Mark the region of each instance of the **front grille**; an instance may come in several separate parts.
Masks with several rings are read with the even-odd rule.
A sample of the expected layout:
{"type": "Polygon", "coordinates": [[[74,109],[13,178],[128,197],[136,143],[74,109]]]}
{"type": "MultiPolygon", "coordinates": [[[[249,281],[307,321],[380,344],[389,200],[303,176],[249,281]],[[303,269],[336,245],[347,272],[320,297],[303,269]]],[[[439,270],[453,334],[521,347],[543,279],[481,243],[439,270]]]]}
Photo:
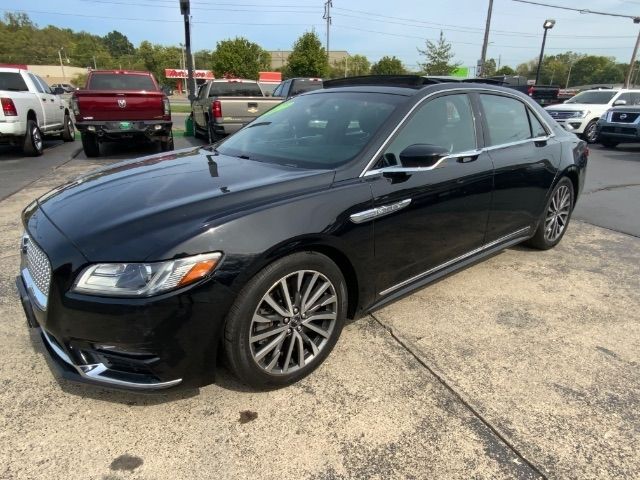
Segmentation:
{"type": "Polygon", "coordinates": [[[23,239],[23,254],[25,255],[26,263],[26,267],[36,286],[45,297],[48,297],[51,278],[51,268],[50,263],[45,253],[33,242],[29,236],[25,235],[23,239]]]}
{"type": "Polygon", "coordinates": [[[575,111],[574,111],[549,110],[548,112],[553,119],[559,120],[571,118],[575,118],[579,117],[579,112],[575,111]]]}
{"type": "Polygon", "coordinates": [[[640,113],[618,112],[612,112],[611,122],[622,123],[632,123],[636,121],[640,113]]]}

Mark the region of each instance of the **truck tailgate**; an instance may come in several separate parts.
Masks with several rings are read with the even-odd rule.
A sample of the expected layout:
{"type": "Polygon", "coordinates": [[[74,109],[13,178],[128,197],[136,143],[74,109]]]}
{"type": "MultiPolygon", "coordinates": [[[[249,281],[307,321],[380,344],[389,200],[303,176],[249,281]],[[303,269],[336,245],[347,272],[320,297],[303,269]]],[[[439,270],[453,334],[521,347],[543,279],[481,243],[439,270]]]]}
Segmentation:
{"type": "Polygon", "coordinates": [[[75,91],[81,118],[87,120],[150,120],[163,118],[163,92],[120,92],[93,90],[75,91]]]}
{"type": "Polygon", "coordinates": [[[214,119],[218,123],[247,123],[282,102],[282,99],[275,98],[255,97],[217,97],[217,100],[220,101],[222,117],[214,119]]]}

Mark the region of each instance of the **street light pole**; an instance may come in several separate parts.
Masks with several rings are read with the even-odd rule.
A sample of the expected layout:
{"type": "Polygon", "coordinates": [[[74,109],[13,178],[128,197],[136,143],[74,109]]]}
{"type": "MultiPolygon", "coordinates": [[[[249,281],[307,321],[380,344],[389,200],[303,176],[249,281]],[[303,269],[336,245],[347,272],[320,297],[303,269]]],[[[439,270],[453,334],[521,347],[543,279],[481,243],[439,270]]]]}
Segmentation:
{"type": "Polygon", "coordinates": [[[555,24],[555,20],[548,19],[543,23],[544,33],[543,38],[537,70],[536,75],[535,81],[535,85],[537,85],[539,81],[540,72],[543,59],[544,51],[548,30],[552,28],[555,24]]]}
{"type": "MultiPolygon", "coordinates": [[[[638,49],[640,45],[640,30],[637,38],[634,48],[632,56],[627,74],[625,79],[624,88],[628,88],[631,82],[632,72],[634,68],[636,60],[638,49]]],[[[640,23],[640,16],[633,19],[635,24],[640,23]]]]}
{"type": "Polygon", "coordinates": [[[64,48],[65,47],[61,47],[58,51],[60,64],[64,81],[66,82],[66,76],[63,63],[61,52],[64,48]]]}
{"type": "Polygon", "coordinates": [[[188,95],[189,100],[192,101],[195,99],[195,84],[193,66],[193,58],[191,54],[191,45],[190,22],[189,15],[190,17],[190,0],[180,0],[180,7],[181,13],[184,17],[185,37],[185,42],[186,56],[188,75],[187,81],[188,95]]]}

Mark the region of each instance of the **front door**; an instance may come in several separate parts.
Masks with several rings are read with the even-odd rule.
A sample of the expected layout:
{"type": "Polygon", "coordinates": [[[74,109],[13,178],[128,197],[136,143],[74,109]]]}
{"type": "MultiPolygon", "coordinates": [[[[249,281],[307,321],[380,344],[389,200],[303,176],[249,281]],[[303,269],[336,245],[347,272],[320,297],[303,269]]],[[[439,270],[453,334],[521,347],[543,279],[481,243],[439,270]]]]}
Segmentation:
{"type": "Polygon", "coordinates": [[[415,111],[384,150],[378,164],[373,167],[376,172],[370,175],[376,213],[374,220],[375,250],[378,275],[376,287],[379,294],[390,294],[417,279],[446,266],[456,259],[482,247],[491,203],[493,168],[491,160],[487,154],[478,150],[479,124],[476,120],[469,94],[446,94],[427,101],[415,111]],[[430,169],[389,174],[390,169],[402,168],[401,151],[415,144],[429,144],[444,148],[450,154],[430,169]]]}

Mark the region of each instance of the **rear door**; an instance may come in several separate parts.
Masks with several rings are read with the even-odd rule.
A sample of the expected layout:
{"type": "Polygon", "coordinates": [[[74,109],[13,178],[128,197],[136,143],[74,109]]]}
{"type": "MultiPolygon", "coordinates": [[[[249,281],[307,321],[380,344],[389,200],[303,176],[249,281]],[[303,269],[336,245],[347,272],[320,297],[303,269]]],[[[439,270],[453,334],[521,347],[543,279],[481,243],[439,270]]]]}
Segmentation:
{"type": "Polygon", "coordinates": [[[53,130],[57,130],[62,128],[64,115],[64,106],[60,98],[52,92],[46,81],[37,75],[33,76],[39,81],[47,101],[44,103],[46,112],[47,124],[48,129],[53,130]]]}
{"type": "Polygon", "coordinates": [[[370,178],[374,199],[373,219],[374,223],[376,260],[380,267],[376,287],[382,295],[390,294],[408,284],[446,267],[464,258],[483,246],[491,201],[493,166],[488,154],[481,150],[480,128],[469,95],[465,93],[451,93],[432,98],[416,109],[382,153],[377,165],[365,177],[370,178]],[[403,166],[399,154],[410,145],[429,144],[445,148],[451,154],[433,168],[390,174],[386,170],[403,166]]]}
{"type": "Polygon", "coordinates": [[[542,214],[547,195],[555,177],[561,153],[561,144],[556,140],[551,131],[523,101],[515,97],[491,93],[481,93],[479,97],[479,103],[483,113],[486,149],[493,161],[495,169],[493,201],[487,231],[487,243],[517,233],[524,234],[534,228],[542,214]]]}

